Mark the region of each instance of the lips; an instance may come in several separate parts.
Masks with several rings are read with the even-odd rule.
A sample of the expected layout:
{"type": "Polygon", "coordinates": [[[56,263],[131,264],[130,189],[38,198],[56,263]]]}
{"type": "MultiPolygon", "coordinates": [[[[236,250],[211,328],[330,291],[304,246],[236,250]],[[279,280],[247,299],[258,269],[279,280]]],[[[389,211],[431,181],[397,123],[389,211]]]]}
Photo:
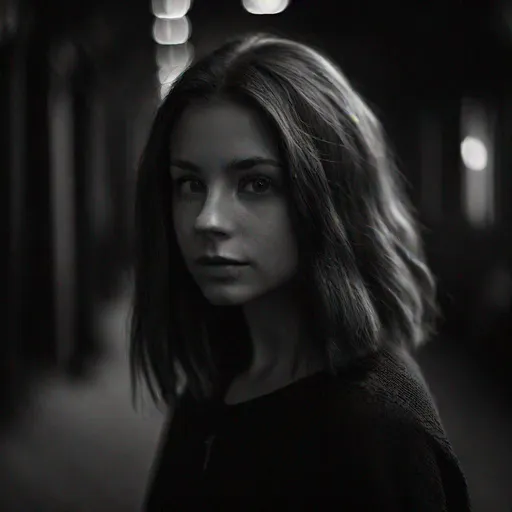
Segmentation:
{"type": "Polygon", "coordinates": [[[200,256],[196,261],[199,265],[212,266],[240,266],[247,265],[247,263],[236,259],[227,257],[219,256],[200,256]]]}
{"type": "Polygon", "coordinates": [[[202,256],[196,260],[197,267],[196,268],[197,275],[201,280],[210,283],[235,283],[241,278],[244,270],[248,265],[247,263],[233,258],[214,256],[202,256]]]}

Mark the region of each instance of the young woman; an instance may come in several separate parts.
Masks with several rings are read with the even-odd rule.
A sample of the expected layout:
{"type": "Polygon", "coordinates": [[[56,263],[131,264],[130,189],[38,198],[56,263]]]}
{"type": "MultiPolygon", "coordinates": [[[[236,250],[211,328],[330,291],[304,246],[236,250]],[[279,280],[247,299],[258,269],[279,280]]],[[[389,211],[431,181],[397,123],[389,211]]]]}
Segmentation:
{"type": "Polygon", "coordinates": [[[271,497],[285,496],[289,505],[306,505],[308,497],[340,497],[343,510],[470,511],[466,482],[425,381],[411,354],[433,334],[438,313],[435,281],[425,261],[418,225],[386,146],[379,122],[334,63],[314,48],[281,37],[257,34],[232,40],[187,69],[175,83],[157,113],[139,169],[136,204],[136,245],[135,290],[131,343],[132,377],[144,376],[154,400],[169,406],[169,417],[146,497],[145,510],[163,510],[180,503],[180,495],[211,500],[215,497],[248,496],[257,510],[284,506],[271,497]]]}

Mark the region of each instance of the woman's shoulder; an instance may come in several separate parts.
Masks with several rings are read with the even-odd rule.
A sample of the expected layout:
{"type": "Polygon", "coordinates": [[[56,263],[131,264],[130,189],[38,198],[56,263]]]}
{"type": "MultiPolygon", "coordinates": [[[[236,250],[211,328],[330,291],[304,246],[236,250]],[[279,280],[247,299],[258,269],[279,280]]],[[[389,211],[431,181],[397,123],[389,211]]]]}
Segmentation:
{"type": "Polygon", "coordinates": [[[439,411],[428,385],[418,364],[407,352],[399,350],[384,350],[357,362],[346,372],[341,372],[332,382],[324,402],[335,429],[338,422],[349,423],[359,429],[377,429],[384,430],[389,426],[390,430],[407,429],[425,433],[439,439],[445,439],[446,435],[439,411]]]}
{"type": "Polygon", "coordinates": [[[463,503],[467,498],[467,487],[463,471],[446,432],[437,407],[419,366],[408,353],[386,351],[360,363],[358,370],[335,379],[336,383],[331,389],[325,410],[327,430],[322,440],[334,466],[349,464],[356,473],[387,481],[385,475],[393,471],[403,479],[413,477],[407,475],[423,475],[421,482],[432,485],[432,492],[436,492],[449,481],[455,485],[456,490],[445,488],[445,492],[456,492],[463,503]]]}

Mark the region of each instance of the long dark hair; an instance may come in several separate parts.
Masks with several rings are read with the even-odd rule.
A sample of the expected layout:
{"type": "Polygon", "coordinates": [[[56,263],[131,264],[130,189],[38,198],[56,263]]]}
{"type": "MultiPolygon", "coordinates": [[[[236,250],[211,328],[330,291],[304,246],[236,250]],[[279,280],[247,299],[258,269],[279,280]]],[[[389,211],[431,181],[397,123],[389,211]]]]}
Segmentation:
{"type": "Polygon", "coordinates": [[[427,265],[415,211],[406,194],[405,182],[394,164],[379,121],[337,66],[317,49],[282,37],[262,33],[233,39],[193,64],[176,80],[158,110],[139,167],[136,193],[135,238],[136,253],[134,298],[131,322],[130,357],[133,397],[142,376],[155,403],[173,404],[178,396],[180,376],[197,401],[210,401],[248,361],[248,332],[240,307],[220,308],[207,303],[184,264],[173,233],[170,200],[172,196],[169,172],[170,132],[184,110],[192,103],[222,98],[245,102],[258,110],[275,130],[289,174],[289,190],[301,261],[301,278],[311,310],[311,328],[333,374],[353,360],[387,346],[413,351],[433,336],[441,312],[436,299],[436,281],[427,265]]]}

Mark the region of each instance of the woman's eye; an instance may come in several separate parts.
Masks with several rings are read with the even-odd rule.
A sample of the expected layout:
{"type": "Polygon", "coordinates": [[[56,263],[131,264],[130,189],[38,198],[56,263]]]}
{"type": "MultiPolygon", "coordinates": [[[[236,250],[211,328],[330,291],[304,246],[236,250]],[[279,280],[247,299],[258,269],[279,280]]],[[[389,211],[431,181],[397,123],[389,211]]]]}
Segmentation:
{"type": "Polygon", "coordinates": [[[186,178],[181,178],[176,180],[176,184],[177,190],[181,193],[200,193],[204,191],[204,185],[200,181],[196,179],[186,178]],[[188,187],[185,186],[188,185],[188,187]]]}
{"type": "Polygon", "coordinates": [[[273,185],[272,180],[266,177],[260,176],[261,177],[251,178],[243,182],[242,187],[245,191],[256,194],[263,194],[269,190],[273,185]]]}

